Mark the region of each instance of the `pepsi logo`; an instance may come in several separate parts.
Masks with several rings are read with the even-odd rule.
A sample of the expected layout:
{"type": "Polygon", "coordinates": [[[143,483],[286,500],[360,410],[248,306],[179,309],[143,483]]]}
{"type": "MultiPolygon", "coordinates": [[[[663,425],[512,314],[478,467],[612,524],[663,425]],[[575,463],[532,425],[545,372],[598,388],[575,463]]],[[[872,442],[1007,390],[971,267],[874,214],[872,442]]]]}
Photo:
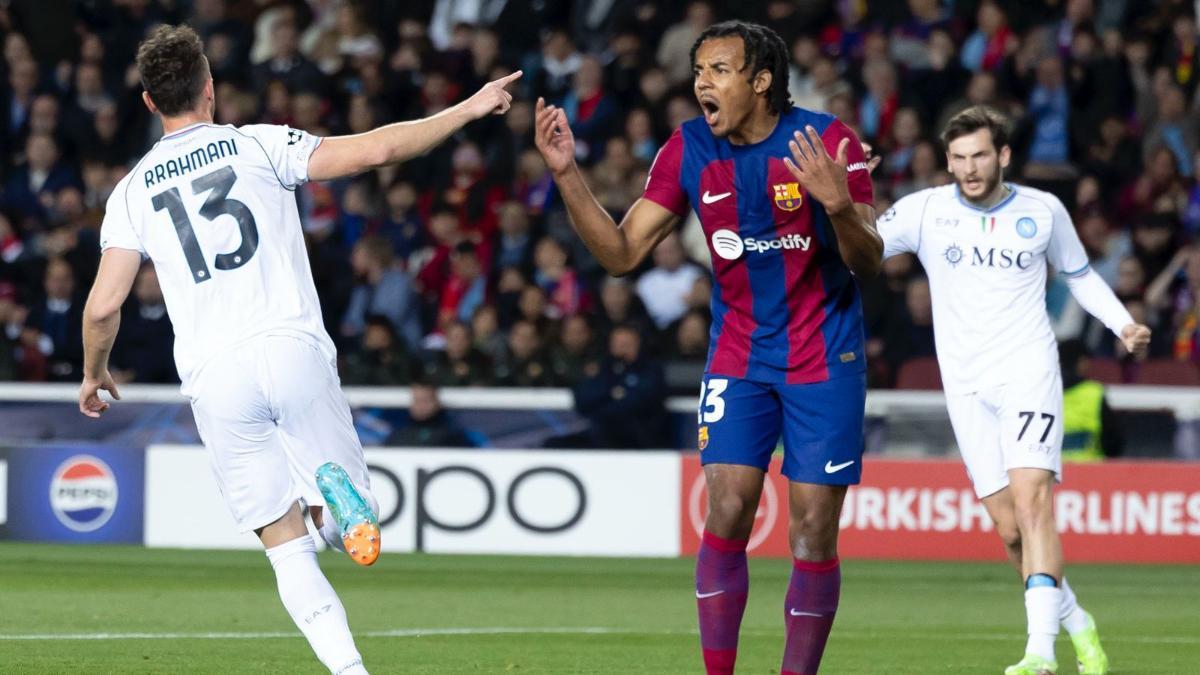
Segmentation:
{"type": "Polygon", "coordinates": [[[118,502],[118,485],[115,475],[109,466],[99,459],[89,455],[76,455],[64,461],[55,471],[51,479],[49,496],[51,508],[57,518],[65,527],[76,532],[90,532],[99,529],[111,519],[118,502]]]}

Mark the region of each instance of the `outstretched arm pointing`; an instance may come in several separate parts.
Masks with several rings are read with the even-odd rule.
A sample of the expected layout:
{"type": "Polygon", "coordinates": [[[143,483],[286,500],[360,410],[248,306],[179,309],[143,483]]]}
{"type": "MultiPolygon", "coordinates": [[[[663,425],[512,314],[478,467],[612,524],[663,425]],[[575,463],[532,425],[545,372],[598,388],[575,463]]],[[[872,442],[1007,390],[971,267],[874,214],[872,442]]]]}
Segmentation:
{"type": "Polygon", "coordinates": [[[452,134],[470,122],[492,114],[503,115],[511,107],[512,95],[504,88],[522,76],[522,71],[518,71],[487,84],[469,98],[452,107],[424,119],[391,124],[360,134],[327,138],[322,141],[309,160],[308,172],[310,180],[330,180],[404,161],[422,155],[441,143],[452,134]]]}

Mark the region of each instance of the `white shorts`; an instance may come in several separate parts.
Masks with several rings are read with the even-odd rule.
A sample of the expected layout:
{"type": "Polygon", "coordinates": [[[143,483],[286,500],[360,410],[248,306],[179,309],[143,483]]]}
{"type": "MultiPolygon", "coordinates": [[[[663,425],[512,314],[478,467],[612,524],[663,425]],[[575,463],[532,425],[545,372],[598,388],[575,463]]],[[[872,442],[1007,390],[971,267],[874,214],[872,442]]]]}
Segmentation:
{"type": "Polygon", "coordinates": [[[362,449],[334,364],[320,349],[298,337],[267,334],[237,345],[210,360],[189,386],[194,418],[202,441],[210,453],[213,472],[226,503],[242,532],[253,531],[280,519],[299,499],[317,507],[325,503],[315,483],[315,469],[329,461],[339,463],[359,489],[369,494],[369,478],[362,449]]]}
{"type": "Polygon", "coordinates": [[[1063,406],[1061,373],[1055,369],[1046,372],[1039,380],[1009,384],[968,394],[947,394],[947,406],[957,442],[968,473],[978,497],[982,498],[995,493],[1009,485],[1008,470],[1016,468],[1039,468],[1053,471],[1056,481],[1061,481],[1062,417],[1063,406]]]}

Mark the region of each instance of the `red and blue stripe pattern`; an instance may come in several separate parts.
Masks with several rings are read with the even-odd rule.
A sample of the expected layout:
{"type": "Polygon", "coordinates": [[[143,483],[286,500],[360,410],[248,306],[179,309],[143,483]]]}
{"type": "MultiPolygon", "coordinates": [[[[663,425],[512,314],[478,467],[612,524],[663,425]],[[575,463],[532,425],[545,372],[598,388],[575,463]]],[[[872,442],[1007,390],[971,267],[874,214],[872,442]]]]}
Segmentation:
{"type": "MultiPolygon", "coordinates": [[[[645,196],[682,216],[689,201],[695,208],[709,242],[713,263],[714,288],[711,304],[713,319],[707,368],[709,373],[768,383],[811,383],[865,371],[862,313],[857,283],[841,259],[829,217],[822,206],[801,189],[781,161],[790,154],[787,144],[793,132],[811,124],[821,135],[831,156],[842,138],[850,137],[849,164],[866,161],[854,133],[830,115],[793,108],[783,116],[772,135],[756,145],[735,145],[713,136],[702,117],[684,123],[663,148],[652,169],[645,196]],[[713,245],[713,235],[724,230],[743,242],[742,253],[732,258],[727,248],[723,256],[713,245]]],[[[851,195],[856,202],[872,202],[870,179],[864,167],[850,172],[851,195]]]]}

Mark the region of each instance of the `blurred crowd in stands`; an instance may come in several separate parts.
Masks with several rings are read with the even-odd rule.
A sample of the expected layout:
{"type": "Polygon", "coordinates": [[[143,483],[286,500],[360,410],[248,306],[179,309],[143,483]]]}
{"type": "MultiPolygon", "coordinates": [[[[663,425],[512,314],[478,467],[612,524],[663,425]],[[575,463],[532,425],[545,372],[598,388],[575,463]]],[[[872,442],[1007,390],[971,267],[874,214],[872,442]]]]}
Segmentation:
{"type": "MultiPolygon", "coordinates": [[[[654,0],[434,0],[353,2],[334,0],[12,0],[1,4],[0,117],[0,380],[78,381],[81,361],[80,312],[98,264],[97,232],[106,198],[120,178],[162,132],[143,105],[133,57],[139,39],[156,23],[187,21],[204,37],[217,89],[218,124],[283,123],[321,135],[358,133],[389,122],[431,116],[513,69],[524,69],[510,113],[473,124],[426,157],[343,181],[307,184],[296,192],[327,328],[339,346],[345,385],[570,386],[602,425],[672,391],[694,392],[708,350],[710,277],[707,245],[694,218],[660,245],[641,270],[625,278],[608,278],[576,238],[532,138],[532,102],[540,96],[566,109],[578,142],[578,157],[602,205],[618,218],[641,193],[649,164],[673,128],[699,113],[691,88],[689,49],[702,28],[719,19],[742,18],[770,25],[791,45],[791,96],[798,106],[831,111],[856,130],[884,159],[875,173],[877,212],[907,193],[950,181],[936,136],[947,117],[971,104],[990,103],[1015,121],[1013,179],[1056,192],[1068,206],[1094,266],[1139,320],[1154,328],[1150,368],[1130,360],[1103,326],[1086,315],[1057,279],[1049,279],[1049,307],[1059,338],[1078,338],[1109,367],[1109,380],[1195,382],[1200,354],[1200,227],[1200,35],[1192,4],[1170,0],[953,1],[763,0],[755,3],[654,0]]],[[[929,287],[916,260],[904,255],[888,260],[880,278],[862,283],[873,387],[921,386],[924,378],[905,369],[934,355],[929,287]]],[[[124,313],[112,364],[119,381],[173,382],[172,332],[154,270],[146,266],[124,313]]]]}

